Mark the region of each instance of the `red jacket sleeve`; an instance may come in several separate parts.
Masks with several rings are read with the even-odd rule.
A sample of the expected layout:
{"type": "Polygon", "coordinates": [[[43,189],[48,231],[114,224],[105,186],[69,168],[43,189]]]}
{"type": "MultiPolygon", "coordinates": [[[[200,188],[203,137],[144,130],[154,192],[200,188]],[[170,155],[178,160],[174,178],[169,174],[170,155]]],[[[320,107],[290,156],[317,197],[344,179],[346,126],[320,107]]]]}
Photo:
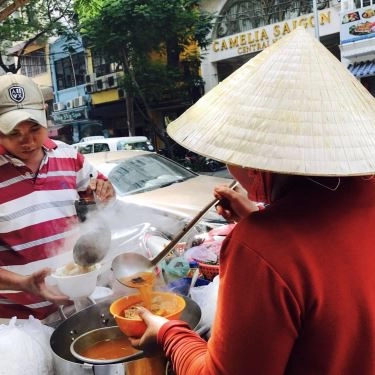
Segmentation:
{"type": "Polygon", "coordinates": [[[182,375],[223,375],[246,374],[284,374],[291,349],[298,334],[299,314],[299,307],[288,287],[282,279],[256,252],[232,238],[221,258],[220,283],[216,314],[211,336],[207,343],[195,333],[190,330],[186,324],[179,322],[168,322],[161,329],[158,338],[163,347],[168,358],[170,358],[177,374],[182,375]]]}

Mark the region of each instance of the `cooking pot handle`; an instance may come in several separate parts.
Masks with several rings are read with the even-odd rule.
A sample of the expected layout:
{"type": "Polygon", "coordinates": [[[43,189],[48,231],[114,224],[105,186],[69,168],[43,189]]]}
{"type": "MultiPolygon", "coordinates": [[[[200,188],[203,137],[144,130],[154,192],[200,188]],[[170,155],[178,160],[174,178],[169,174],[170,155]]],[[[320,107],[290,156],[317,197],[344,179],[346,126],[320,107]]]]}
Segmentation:
{"type": "Polygon", "coordinates": [[[59,315],[61,320],[63,321],[67,319],[67,317],[64,312],[63,309],[64,306],[63,305],[59,305],[58,310],[59,315]]]}
{"type": "MultiPolygon", "coordinates": [[[[78,312],[89,306],[97,304],[96,303],[96,301],[92,298],[88,297],[86,298],[78,299],[74,301],[74,305],[70,306],[74,309],[73,314],[78,312]]],[[[61,320],[64,321],[69,318],[68,317],[64,311],[64,305],[59,305],[58,309],[58,313],[60,317],[61,320]]]]}

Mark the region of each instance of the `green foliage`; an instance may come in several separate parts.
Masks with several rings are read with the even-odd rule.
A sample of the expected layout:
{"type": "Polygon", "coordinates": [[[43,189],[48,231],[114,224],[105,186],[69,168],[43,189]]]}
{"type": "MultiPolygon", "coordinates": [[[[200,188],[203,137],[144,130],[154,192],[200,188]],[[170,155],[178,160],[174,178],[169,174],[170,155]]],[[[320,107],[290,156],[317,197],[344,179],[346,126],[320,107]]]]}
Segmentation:
{"type": "MultiPolygon", "coordinates": [[[[164,64],[160,62],[148,60],[138,65],[135,72],[139,86],[143,95],[151,106],[156,105],[161,102],[182,101],[188,101],[188,88],[186,84],[182,79],[181,72],[178,68],[168,67],[164,64]]],[[[136,88],[133,85],[133,81],[128,74],[124,79],[125,89],[135,95],[137,94],[136,88]]]]}
{"type": "Polygon", "coordinates": [[[80,18],[83,19],[84,17],[88,17],[89,18],[95,16],[99,14],[101,8],[102,2],[101,0],[76,0],[75,3],[75,9],[78,14],[80,14],[80,18]]]}
{"type": "MultiPolygon", "coordinates": [[[[47,41],[48,37],[54,36],[69,35],[72,37],[74,33],[71,28],[74,23],[74,13],[71,1],[67,0],[31,0],[29,3],[23,6],[15,13],[0,24],[0,53],[2,58],[7,52],[7,50],[12,43],[22,41],[24,44],[24,49],[30,43],[35,41],[41,44],[47,41]]],[[[23,49],[21,49],[19,55],[23,55],[23,49]]]]}
{"type": "Polygon", "coordinates": [[[8,18],[0,24],[0,37],[2,41],[6,40],[11,41],[25,41],[39,34],[44,35],[45,37],[57,35],[68,30],[74,15],[70,1],[58,0],[31,0],[30,2],[19,9],[16,14],[8,18]]]}
{"type": "Polygon", "coordinates": [[[199,64],[199,55],[190,55],[181,59],[181,53],[189,46],[195,44],[205,49],[209,42],[207,36],[212,27],[213,15],[201,12],[198,6],[201,1],[181,0],[96,0],[94,10],[89,0],[78,0],[77,10],[82,34],[90,46],[109,61],[116,62],[122,65],[126,73],[124,81],[124,86],[128,93],[133,95],[137,93],[144,96],[152,103],[161,98],[169,97],[174,98],[184,96],[191,91],[191,87],[202,83],[198,74],[199,64]],[[155,62],[155,52],[159,52],[165,58],[155,62]]]}

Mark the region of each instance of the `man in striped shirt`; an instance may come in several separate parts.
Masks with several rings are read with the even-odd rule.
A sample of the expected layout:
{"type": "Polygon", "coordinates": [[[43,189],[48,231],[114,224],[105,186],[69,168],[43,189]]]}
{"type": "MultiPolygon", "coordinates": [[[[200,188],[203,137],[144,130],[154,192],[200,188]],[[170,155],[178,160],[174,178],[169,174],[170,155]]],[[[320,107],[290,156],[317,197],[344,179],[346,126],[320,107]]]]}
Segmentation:
{"type": "Polygon", "coordinates": [[[98,173],[77,151],[66,145],[50,140],[47,135],[47,123],[43,96],[38,86],[30,78],[20,75],[8,74],[0,77],[0,318],[28,318],[30,314],[39,319],[44,319],[57,310],[57,305],[67,303],[67,297],[47,286],[44,278],[50,273],[50,269],[63,264],[71,258],[71,250],[76,239],[78,219],[74,203],[79,197],[79,193],[92,189],[101,201],[107,202],[115,197],[113,187],[102,174],[98,173]]]}

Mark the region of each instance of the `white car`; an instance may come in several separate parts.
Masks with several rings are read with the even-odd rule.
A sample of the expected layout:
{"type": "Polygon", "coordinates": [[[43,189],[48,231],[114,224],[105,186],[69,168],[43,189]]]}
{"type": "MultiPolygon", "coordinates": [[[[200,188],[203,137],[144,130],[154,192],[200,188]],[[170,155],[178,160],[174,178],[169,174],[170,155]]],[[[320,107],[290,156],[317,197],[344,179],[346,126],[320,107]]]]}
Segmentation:
{"type": "Polygon", "coordinates": [[[84,138],[78,143],[72,144],[72,148],[73,147],[83,154],[87,154],[94,153],[110,151],[129,150],[139,150],[154,151],[154,148],[149,139],[145,136],[123,137],[106,138],[103,136],[93,136],[84,138]]]}

